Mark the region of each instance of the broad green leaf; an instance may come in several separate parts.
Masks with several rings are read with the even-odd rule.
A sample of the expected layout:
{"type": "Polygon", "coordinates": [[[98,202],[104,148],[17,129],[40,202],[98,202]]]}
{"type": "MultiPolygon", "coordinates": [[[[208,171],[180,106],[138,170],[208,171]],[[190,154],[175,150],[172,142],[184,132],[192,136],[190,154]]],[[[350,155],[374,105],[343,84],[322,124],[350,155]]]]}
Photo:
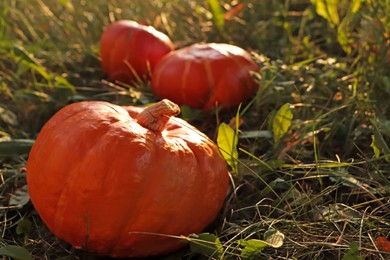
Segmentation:
{"type": "Polygon", "coordinates": [[[342,260],[362,260],[362,257],[358,255],[359,251],[359,247],[357,243],[356,242],[352,242],[348,250],[344,255],[342,258],[342,260]]]}
{"type": "Polygon", "coordinates": [[[23,219],[17,224],[16,229],[16,234],[19,235],[23,235],[24,238],[24,242],[27,243],[32,229],[32,223],[30,220],[26,219],[23,219]]]}
{"type": "Polygon", "coordinates": [[[238,138],[236,135],[235,131],[228,125],[224,123],[221,123],[218,129],[217,143],[223,157],[225,159],[229,166],[231,166],[234,171],[236,172],[238,163],[237,158],[238,160],[238,153],[237,148],[238,138]]]}
{"type": "Polygon", "coordinates": [[[224,29],[224,14],[218,0],[208,0],[208,3],[211,10],[211,12],[213,15],[213,19],[218,29],[221,31],[224,29]]]}
{"type": "Polygon", "coordinates": [[[30,234],[30,233],[32,229],[32,223],[31,221],[27,219],[22,219],[18,224],[16,228],[16,233],[19,235],[25,234],[26,235],[30,234]]]}
{"type": "Polygon", "coordinates": [[[273,229],[268,229],[264,234],[264,240],[271,246],[275,248],[278,248],[282,246],[285,238],[284,234],[277,230],[273,229]]]}
{"type": "Polygon", "coordinates": [[[264,248],[268,246],[268,243],[264,241],[256,239],[244,240],[242,239],[238,241],[239,245],[243,246],[243,248],[240,255],[242,258],[243,259],[256,259],[256,255],[261,252],[264,248]]]}
{"type": "Polygon", "coordinates": [[[200,254],[206,256],[218,257],[222,255],[223,252],[223,248],[221,243],[218,237],[217,238],[214,234],[206,233],[202,233],[200,234],[196,234],[190,235],[190,249],[192,252],[200,254]]]}
{"type": "Polygon", "coordinates": [[[315,5],[317,14],[321,16],[327,20],[332,27],[336,26],[340,23],[340,19],[338,13],[338,6],[339,0],[311,0],[311,2],[315,5]]]}
{"type": "Polygon", "coordinates": [[[274,137],[274,143],[278,143],[285,133],[287,133],[288,129],[290,128],[291,122],[293,118],[293,114],[290,108],[290,104],[286,103],[278,110],[272,122],[272,125],[274,137]]]}
{"type": "Polygon", "coordinates": [[[12,258],[16,260],[33,260],[33,258],[25,248],[18,246],[9,245],[0,248],[0,255],[2,256],[6,256],[12,258]]]}

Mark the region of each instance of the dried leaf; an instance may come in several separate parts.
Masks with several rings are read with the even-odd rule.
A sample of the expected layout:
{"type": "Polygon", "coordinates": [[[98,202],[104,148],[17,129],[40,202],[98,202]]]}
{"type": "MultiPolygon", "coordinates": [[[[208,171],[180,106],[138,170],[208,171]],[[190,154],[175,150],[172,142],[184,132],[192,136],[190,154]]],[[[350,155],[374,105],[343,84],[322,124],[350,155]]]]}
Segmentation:
{"type": "Polygon", "coordinates": [[[19,189],[16,190],[14,194],[12,194],[9,200],[9,206],[13,206],[19,209],[26,205],[30,200],[30,197],[28,191],[27,185],[25,185],[19,189]]]}
{"type": "Polygon", "coordinates": [[[282,246],[284,241],[285,235],[279,231],[274,229],[268,229],[264,234],[264,240],[271,246],[275,248],[278,248],[282,246]]]}
{"type": "Polygon", "coordinates": [[[243,10],[245,6],[244,5],[243,3],[239,3],[239,4],[231,9],[227,12],[226,12],[224,16],[225,20],[229,20],[233,18],[235,16],[241,11],[243,10]]]}
{"type": "Polygon", "coordinates": [[[6,109],[7,108],[1,107],[0,108],[0,120],[1,120],[5,123],[9,125],[14,126],[18,125],[18,120],[16,115],[11,111],[6,109]]]}
{"type": "Polygon", "coordinates": [[[376,238],[375,243],[376,246],[379,250],[390,253],[390,242],[387,238],[383,236],[380,236],[376,238]]]}

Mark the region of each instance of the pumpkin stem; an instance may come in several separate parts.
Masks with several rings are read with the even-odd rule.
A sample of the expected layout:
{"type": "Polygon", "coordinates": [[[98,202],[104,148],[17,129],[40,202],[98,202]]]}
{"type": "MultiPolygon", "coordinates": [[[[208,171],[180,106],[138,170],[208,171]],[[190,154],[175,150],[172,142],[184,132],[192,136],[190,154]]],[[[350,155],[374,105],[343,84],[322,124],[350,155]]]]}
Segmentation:
{"type": "Polygon", "coordinates": [[[180,110],[179,106],[167,99],[164,99],[156,103],[151,106],[147,107],[141,112],[138,115],[136,119],[140,125],[146,128],[156,132],[162,132],[165,128],[168,122],[171,117],[179,114],[180,110]]]}

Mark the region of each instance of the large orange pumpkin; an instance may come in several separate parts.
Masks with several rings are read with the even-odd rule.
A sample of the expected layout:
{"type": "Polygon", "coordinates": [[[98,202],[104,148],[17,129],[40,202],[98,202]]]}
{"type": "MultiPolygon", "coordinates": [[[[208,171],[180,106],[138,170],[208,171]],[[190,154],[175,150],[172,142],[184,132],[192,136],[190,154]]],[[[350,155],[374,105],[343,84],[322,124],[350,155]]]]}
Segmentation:
{"type": "Polygon", "coordinates": [[[174,48],[172,43],[168,36],[152,27],[139,24],[137,22],[129,20],[119,20],[107,26],[101,35],[100,44],[100,52],[102,68],[106,72],[110,79],[129,83],[139,78],[143,79],[148,78],[155,65],[160,59],[174,48]]]}
{"type": "Polygon", "coordinates": [[[215,106],[230,108],[238,105],[255,94],[258,88],[258,84],[252,76],[251,73],[255,71],[259,71],[259,67],[251,58],[250,54],[241,48],[233,45],[218,43],[211,43],[205,44],[199,43],[171,52],[160,60],[156,66],[152,78],[152,89],[155,95],[161,98],[167,98],[180,105],[187,105],[194,108],[208,110],[215,106]]]}
{"type": "Polygon", "coordinates": [[[186,235],[200,232],[213,221],[222,206],[227,192],[229,180],[227,168],[215,144],[207,137],[185,121],[173,116],[180,112],[178,105],[166,100],[147,108],[131,107],[122,107],[105,102],[93,101],[75,103],[67,106],[58,112],[48,121],[39,134],[31,150],[27,164],[27,182],[32,202],[44,222],[54,234],[76,247],[101,254],[116,257],[137,257],[161,254],[175,250],[185,245],[181,239],[167,237],[171,235],[186,235]]]}

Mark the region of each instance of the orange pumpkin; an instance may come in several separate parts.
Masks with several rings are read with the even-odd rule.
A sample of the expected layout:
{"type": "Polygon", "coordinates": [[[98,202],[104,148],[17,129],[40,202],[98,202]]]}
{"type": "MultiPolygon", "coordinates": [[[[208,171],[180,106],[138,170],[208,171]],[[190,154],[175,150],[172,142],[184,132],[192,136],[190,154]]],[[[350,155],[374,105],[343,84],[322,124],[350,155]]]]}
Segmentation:
{"type": "Polygon", "coordinates": [[[31,150],[27,164],[27,182],[32,202],[44,222],[54,234],[78,248],[115,257],[140,257],[161,254],[173,251],[185,245],[181,239],[169,237],[166,235],[187,235],[200,232],[213,221],[223,204],[229,184],[228,169],[215,144],[205,135],[183,120],[173,116],[181,112],[177,105],[166,99],[147,108],[133,107],[122,107],[105,102],[94,101],[74,103],[63,108],[48,121],[39,134],[31,150]]]}
{"type": "Polygon", "coordinates": [[[160,59],[174,48],[172,43],[168,36],[152,27],[139,24],[137,22],[129,20],[121,20],[108,25],[102,34],[100,41],[100,48],[101,64],[103,69],[111,79],[129,83],[139,78],[143,79],[148,78],[155,65],[160,59]]]}
{"type": "Polygon", "coordinates": [[[250,54],[241,48],[233,45],[218,43],[209,43],[207,44],[196,44],[171,52],[160,60],[156,66],[152,76],[152,90],[157,97],[169,99],[178,104],[200,109],[208,110],[215,106],[230,108],[238,105],[255,94],[258,88],[258,84],[250,73],[254,71],[259,71],[259,67],[251,58],[250,54]]]}

